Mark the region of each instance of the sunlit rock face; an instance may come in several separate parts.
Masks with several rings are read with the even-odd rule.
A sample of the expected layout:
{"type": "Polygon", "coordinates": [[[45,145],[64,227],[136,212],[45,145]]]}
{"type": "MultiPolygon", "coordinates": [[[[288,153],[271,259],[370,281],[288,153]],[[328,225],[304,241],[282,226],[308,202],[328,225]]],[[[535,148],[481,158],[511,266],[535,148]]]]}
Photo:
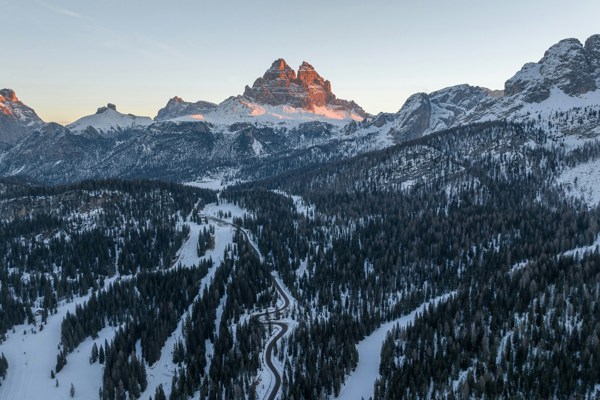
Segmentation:
{"type": "Polygon", "coordinates": [[[297,73],[288,65],[284,59],[277,59],[263,75],[255,81],[252,87],[246,86],[243,96],[257,103],[276,106],[283,105],[304,109],[308,111],[314,111],[316,107],[328,107],[338,110],[353,111],[363,117],[368,114],[354,102],[338,99],[332,92],[330,82],[319,75],[312,65],[306,62],[302,63],[297,73]]]}
{"type": "Polygon", "coordinates": [[[37,115],[35,111],[21,102],[14,91],[10,89],[2,89],[0,92],[0,150],[6,149],[14,144],[28,133],[44,125],[44,123],[37,115]]]}

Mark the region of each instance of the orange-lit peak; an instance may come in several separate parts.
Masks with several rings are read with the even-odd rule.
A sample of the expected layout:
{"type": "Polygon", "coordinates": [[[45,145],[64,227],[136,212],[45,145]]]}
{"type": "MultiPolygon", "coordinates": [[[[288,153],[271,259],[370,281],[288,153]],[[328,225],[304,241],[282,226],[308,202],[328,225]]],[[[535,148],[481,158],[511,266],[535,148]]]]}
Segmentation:
{"type": "Polygon", "coordinates": [[[299,71],[313,71],[315,70],[313,66],[309,63],[305,61],[303,61],[299,68],[299,71]]]}
{"type": "Polygon", "coordinates": [[[18,99],[15,92],[11,89],[3,89],[1,90],[0,91],[0,102],[13,102],[13,103],[18,101],[18,99]]]}
{"type": "Polygon", "coordinates": [[[263,79],[269,80],[269,81],[277,79],[292,80],[296,79],[296,74],[294,70],[289,66],[283,58],[281,58],[274,61],[269,69],[267,70],[263,76],[263,79]]]}
{"type": "Polygon", "coordinates": [[[288,64],[286,62],[283,58],[279,58],[281,59],[276,60],[273,65],[277,65],[277,69],[281,71],[283,71],[287,68],[285,67],[289,68],[288,64]]]}

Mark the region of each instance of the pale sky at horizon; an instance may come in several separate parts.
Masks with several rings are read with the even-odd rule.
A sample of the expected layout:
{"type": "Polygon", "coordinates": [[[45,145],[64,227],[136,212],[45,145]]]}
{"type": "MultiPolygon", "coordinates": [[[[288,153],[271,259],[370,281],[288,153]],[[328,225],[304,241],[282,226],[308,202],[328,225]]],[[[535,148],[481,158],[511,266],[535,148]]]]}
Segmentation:
{"type": "Polygon", "coordinates": [[[115,103],[119,111],[154,117],[170,98],[177,95],[188,101],[206,100],[218,103],[230,96],[240,94],[278,58],[283,58],[296,70],[302,61],[310,62],[324,78],[331,80],[333,92],[340,98],[353,100],[371,113],[397,111],[411,94],[422,91],[429,92],[448,86],[464,83],[498,89],[527,62],[539,60],[548,47],[564,38],[574,37],[583,42],[593,34],[600,33],[600,1],[586,0],[568,3],[556,0],[536,1],[370,1],[345,0],[289,2],[283,1],[145,1],[107,0],[100,2],[80,0],[0,0],[0,23],[3,29],[0,88],[13,88],[21,100],[36,110],[42,119],[65,124],[92,113],[108,102],[115,103]]]}

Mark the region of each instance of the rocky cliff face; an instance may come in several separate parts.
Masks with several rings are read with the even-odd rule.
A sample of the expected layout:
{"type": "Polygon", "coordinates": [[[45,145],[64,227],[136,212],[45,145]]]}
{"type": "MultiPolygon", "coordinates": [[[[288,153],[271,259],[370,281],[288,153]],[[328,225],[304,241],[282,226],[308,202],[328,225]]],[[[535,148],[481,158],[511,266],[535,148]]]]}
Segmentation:
{"type": "Polygon", "coordinates": [[[587,39],[584,46],[585,50],[586,50],[592,75],[596,78],[596,86],[600,88],[600,34],[598,35],[594,35],[587,39]]]}
{"type": "Polygon", "coordinates": [[[467,85],[457,85],[427,94],[419,93],[411,96],[396,114],[380,114],[373,119],[358,125],[358,129],[371,130],[377,128],[385,131],[396,141],[404,141],[441,130],[472,123],[495,120],[533,121],[545,129],[550,126],[556,131],[566,133],[579,132],[583,134],[600,134],[600,128],[597,123],[589,122],[579,109],[589,107],[600,109],[600,35],[595,35],[586,40],[585,45],[576,39],[565,39],[550,47],[539,62],[526,64],[512,77],[506,81],[504,91],[494,91],[484,88],[467,85]],[[584,121],[575,127],[567,120],[559,121],[554,115],[558,111],[565,113],[573,109],[572,114],[584,118],[569,118],[584,121]]]}
{"type": "Polygon", "coordinates": [[[381,113],[371,120],[366,121],[360,125],[363,129],[373,129],[377,128],[383,130],[397,142],[409,140],[437,131],[450,128],[470,118],[475,110],[491,104],[502,95],[502,91],[492,91],[488,89],[464,84],[451,87],[430,93],[418,93],[409,97],[399,111],[393,114],[387,113],[381,113]]]}
{"type": "Polygon", "coordinates": [[[33,130],[41,127],[45,124],[37,115],[34,110],[22,103],[17,97],[14,91],[10,89],[2,89],[0,92],[0,150],[4,150],[13,145],[27,134],[33,130]]]}
{"type": "Polygon", "coordinates": [[[251,87],[246,86],[243,96],[257,103],[275,106],[286,105],[310,111],[314,111],[316,107],[329,107],[335,110],[353,111],[363,117],[367,116],[366,112],[354,102],[338,99],[332,92],[330,82],[319,75],[311,64],[302,62],[297,74],[283,59],[277,59],[262,77],[257,79],[251,87]]]}
{"type": "Polygon", "coordinates": [[[598,66],[600,62],[599,36],[595,35],[588,39],[585,47],[578,39],[565,39],[550,47],[539,62],[526,64],[517,74],[505,83],[505,92],[507,96],[521,95],[526,102],[540,102],[548,98],[552,87],[557,87],[569,96],[576,96],[598,89],[598,66]]]}
{"type": "Polygon", "coordinates": [[[190,115],[203,115],[218,107],[215,103],[205,101],[187,102],[179,97],[174,97],[168,101],[165,107],[159,110],[157,115],[155,118],[156,121],[162,121],[190,115]]]}

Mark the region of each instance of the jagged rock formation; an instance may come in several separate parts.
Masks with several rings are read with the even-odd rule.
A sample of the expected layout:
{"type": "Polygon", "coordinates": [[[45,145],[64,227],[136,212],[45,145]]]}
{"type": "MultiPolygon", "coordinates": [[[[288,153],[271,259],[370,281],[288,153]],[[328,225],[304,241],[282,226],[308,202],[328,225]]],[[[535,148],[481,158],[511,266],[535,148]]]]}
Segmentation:
{"type": "Polygon", "coordinates": [[[567,94],[573,96],[580,95],[597,89],[597,66],[600,61],[598,50],[598,36],[587,39],[585,48],[578,39],[565,39],[550,47],[545,53],[543,58],[537,63],[528,63],[513,77],[505,83],[505,93],[509,96],[521,94],[526,102],[540,102],[548,98],[552,87],[557,87],[567,94]]]}
{"type": "MultiPolygon", "coordinates": [[[[557,121],[553,113],[558,111],[563,112],[585,107],[600,108],[600,35],[594,35],[586,40],[585,45],[576,39],[565,39],[550,47],[539,62],[526,64],[511,78],[506,81],[504,91],[493,91],[485,88],[466,85],[453,86],[430,93],[418,93],[408,98],[400,110],[394,114],[379,114],[374,118],[357,125],[357,129],[371,130],[376,129],[384,130],[397,141],[404,141],[441,130],[472,123],[495,120],[533,121],[561,133],[600,134],[598,123],[593,121],[578,123],[575,127],[568,121],[557,121]]],[[[581,111],[573,111],[580,116],[581,111]]]]}
{"type": "Polygon", "coordinates": [[[281,105],[287,105],[309,111],[314,111],[316,107],[329,107],[335,110],[353,111],[362,117],[366,117],[367,113],[362,108],[352,101],[337,99],[331,89],[331,83],[320,76],[309,63],[303,62],[299,68],[297,75],[284,59],[277,59],[262,77],[257,79],[251,87],[246,86],[243,96],[258,103],[276,106],[281,105]]]}
{"type": "Polygon", "coordinates": [[[159,110],[155,119],[157,122],[189,115],[202,115],[213,110],[218,106],[214,103],[208,102],[207,101],[187,102],[176,96],[169,100],[165,107],[159,110]]]}
{"type": "Polygon", "coordinates": [[[2,89],[0,92],[0,150],[6,149],[13,145],[31,131],[44,125],[44,122],[38,116],[33,109],[27,106],[20,101],[13,90],[9,89],[2,89]]]}

